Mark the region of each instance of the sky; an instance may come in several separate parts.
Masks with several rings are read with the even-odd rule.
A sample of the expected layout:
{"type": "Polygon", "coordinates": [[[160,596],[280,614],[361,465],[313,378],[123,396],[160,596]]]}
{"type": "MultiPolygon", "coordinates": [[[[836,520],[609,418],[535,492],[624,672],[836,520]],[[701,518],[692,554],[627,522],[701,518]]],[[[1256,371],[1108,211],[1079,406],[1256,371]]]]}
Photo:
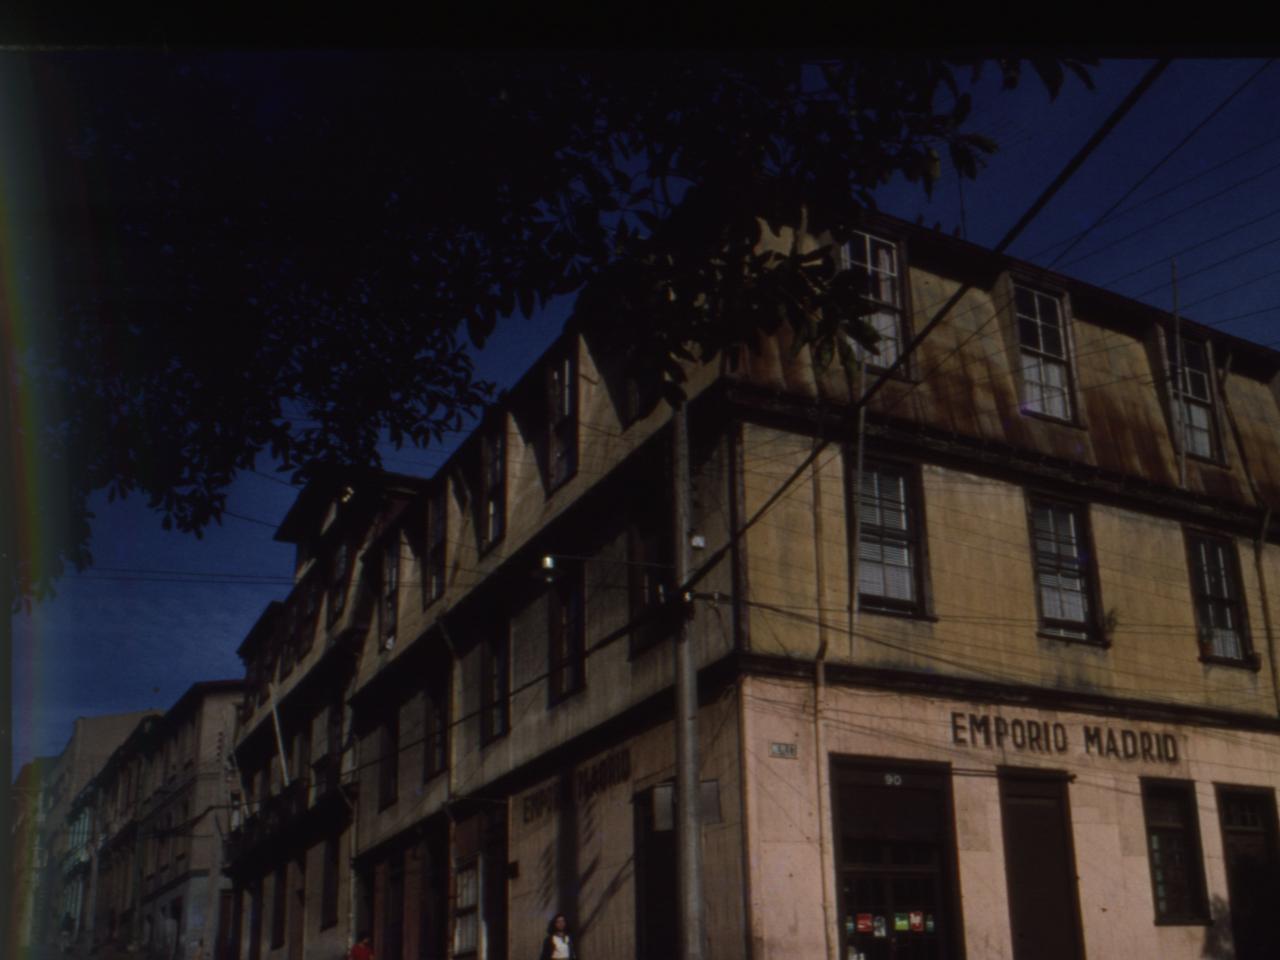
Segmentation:
{"type": "MultiPolygon", "coordinates": [[[[1171,305],[1170,260],[1176,258],[1182,315],[1280,350],[1280,191],[1274,187],[1280,167],[1280,126],[1274,115],[1280,96],[1280,67],[1261,60],[1175,61],[1008,251],[1015,256],[1168,310],[1171,305]],[[1139,183],[1132,195],[1102,224],[1095,221],[1139,183]],[[1089,231],[1071,250],[1066,243],[1089,231]]],[[[260,463],[260,472],[241,473],[230,489],[227,514],[200,539],[161,529],[160,519],[138,496],[111,504],[101,494],[93,500],[92,569],[62,578],[55,598],[13,618],[13,771],[32,757],[59,753],[76,717],[170,706],[194,681],[243,676],[235,650],[268,602],[286,597],[291,583],[292,547],[273,541],[274,530],[297,494],[286,478],[260,463]]],[[[1094,92],[1069,78],[1056,102],[1030,77],[1015,91],[1000,90],[993,70],[978,82],[970,128],[994,138],[1001,146],[977,180],[963,183],[947,168],[928,199],[917,184],[893,181],[876,194],[880,210],[994,246],[1150,67],[1152,60],[1106,61],[1095,70],[1094,92]]],[[[503,387],[515,381],[558,333],[569,307],[561,301],[531,319],[504,320],[476,359],[479,375],[503,387]]],[[[386,450],[386,468],[429,477],[464,434],[458,433],[436,448],[386,450]]]]}

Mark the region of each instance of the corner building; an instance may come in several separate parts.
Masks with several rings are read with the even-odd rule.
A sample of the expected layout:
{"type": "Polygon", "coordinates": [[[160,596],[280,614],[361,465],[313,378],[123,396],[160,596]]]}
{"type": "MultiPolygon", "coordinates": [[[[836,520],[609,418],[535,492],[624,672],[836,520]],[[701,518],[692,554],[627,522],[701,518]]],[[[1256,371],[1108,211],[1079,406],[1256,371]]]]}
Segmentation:
{"type": "Polygon", "coordinates": [[[430,480],[353,474],[308,488],[280,534],[299,543],[299,580],[279,619],[244,650],[260,694],[236,747],[250,810],[269,811],[292,788],[312,807],[321,727],[344,803],[330,883],[341,908],[327,929],[293,877],[292,852],[267,847],[245,873],[243,957],[322,957],[367,930],[379,960],[534,956],[552,914],[565,912],[587,957],[667,958],[677,952],[672,635],[686,615],[699,666],[702,832],[708,957],[953,958],[1280,956],[1276,789],[1280,782],[1280,685],[1274,668],[1280,564],[1280,353],[934,232],[877,216],[853,232],[842,262],[860,276],[882,342],[862,381],[869,385],[944,302],[958,298],[910,359],[875,391],[858,428],[859,379],[793,348],[787,327],[688,373],[695,573],[690,607],[675,602],[671,411],[629,381],[600,336],[569,330],[430,480]],[[337,624],[298,655],[298,616],[337,624]],[[273,697],[284,734],[269,733],[273,697]]]}

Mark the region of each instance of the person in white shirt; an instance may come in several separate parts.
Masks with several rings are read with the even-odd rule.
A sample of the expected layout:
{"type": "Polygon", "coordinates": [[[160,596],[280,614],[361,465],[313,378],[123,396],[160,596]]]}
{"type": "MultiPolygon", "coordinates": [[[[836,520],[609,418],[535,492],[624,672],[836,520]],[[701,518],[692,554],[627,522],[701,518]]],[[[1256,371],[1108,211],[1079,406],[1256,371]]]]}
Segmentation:
{"type": "Polygon", "coordinates": [[[555,914],[548,926],[547,935],[543,942],[540,960],[581,960],[576,944],[569,933],[567,920],[564,914],[555,914]]]}

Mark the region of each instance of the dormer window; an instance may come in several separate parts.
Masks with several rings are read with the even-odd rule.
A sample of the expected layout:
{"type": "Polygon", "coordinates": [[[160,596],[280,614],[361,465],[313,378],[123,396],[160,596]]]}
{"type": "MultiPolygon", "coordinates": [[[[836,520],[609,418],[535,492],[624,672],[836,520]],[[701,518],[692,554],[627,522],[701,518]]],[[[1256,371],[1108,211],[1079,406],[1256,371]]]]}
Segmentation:
{"type": "Polygon", "coordinates": [[[874,309],[861,317],[881,335],[876,353],[856,343],[852,345],[856,356],[875,367],[888,368],[899,358],[903,342],[903,301],[897,245],[892,241],[856,230],[841,251],[841,268],[853,272],[858,278],[859,294],[874,309]]]}
{"type": "Polygon", "coordinates": [[[342,614],[345,608],[347,582],[349,567],[349,545],[344,541],[339,541],[334,550],[330,569],[328,622],[331,626],[342,614]]]}
{"type": "Polygon", "coordinates": [[[479,509],[480,545],[482,551],[491,547],[503,537],[505,526],[505,438],[503,421],[499,421],[486,431],[481,440],[481,485],[479,509]]]}
{"type": "Polygon", "coordinates": [[[380,630],[383,647],[388,648],[394,644],[397,626],[399,591],[399,573],[400,557],[398,532],[394,532],[383,542],[381,554],[380,617],[380,630]]]}
{"type": "Polygon", "coordinates": [[[1024,411],[1068,421],[1073,420],[1069,352],[1063,303],[1059,296],[1015,283],[1014,289],[1015,309],[1019,341],[1021,381],[1021,404],[1024,411]]]}
{"type": "Polygon", "coordinates": [[[577,382],[575,358],[571,350],[550,365],[547,378],[548,426],[548,468],[547,487],[549,491],[557,488],[577,472],[577,382]]]}
{"type": "Polygon", "coordinates": [[[445,588],[447,542],[447,485],[441,482],[428,496],[426,506],[426,529],[422,583],[424,607],[443,596],[445,588]]]}
{"type": "Polygon", "coordinates": [[[1187,454],[1207,459],[1217,459],[1220,454],[1213,403],[1212,376],[1209,346],[1206,342],[1180,337],[1169,337],[1168,348],[1175,438],[1187,454]]]}

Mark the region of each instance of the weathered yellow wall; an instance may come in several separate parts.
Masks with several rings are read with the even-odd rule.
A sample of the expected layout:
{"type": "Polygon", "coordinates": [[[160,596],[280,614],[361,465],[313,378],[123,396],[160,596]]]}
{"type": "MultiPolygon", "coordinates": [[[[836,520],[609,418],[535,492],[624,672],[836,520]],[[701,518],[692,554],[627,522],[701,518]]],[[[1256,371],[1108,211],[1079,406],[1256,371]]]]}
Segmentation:
{"type": "MultiPolygon", "coordinates": [[[[1262,670],[1200,663],[1183,529],[1177,522],[1097,503],[1088,508],[1099,575],[1101,606],[1111,627],[1109,649],[1039,636],[1025,491],[1014,483],[932,465],[921,469],[933,620],[862,612],[850,647],[849,590],[842,456],[835,445],[828,447],[746,536],[751,646],[754,651],[812,660],[825,631],[829,660],[1182,704],[1273,714],[1276,710],[1266,632],[1250,540],[1236,540],[1253,648],[1262,658],[1262,670]],[[821,505],[815,509],[815,474],[821,505]]],[[[748,516],[767,500],[805,459],[812,446],[811,438],[747,424],[745,480],[748,516]]],[[[1280,548],[1268,547],[1269,566],[1280,583],[1280,548]]]]}

